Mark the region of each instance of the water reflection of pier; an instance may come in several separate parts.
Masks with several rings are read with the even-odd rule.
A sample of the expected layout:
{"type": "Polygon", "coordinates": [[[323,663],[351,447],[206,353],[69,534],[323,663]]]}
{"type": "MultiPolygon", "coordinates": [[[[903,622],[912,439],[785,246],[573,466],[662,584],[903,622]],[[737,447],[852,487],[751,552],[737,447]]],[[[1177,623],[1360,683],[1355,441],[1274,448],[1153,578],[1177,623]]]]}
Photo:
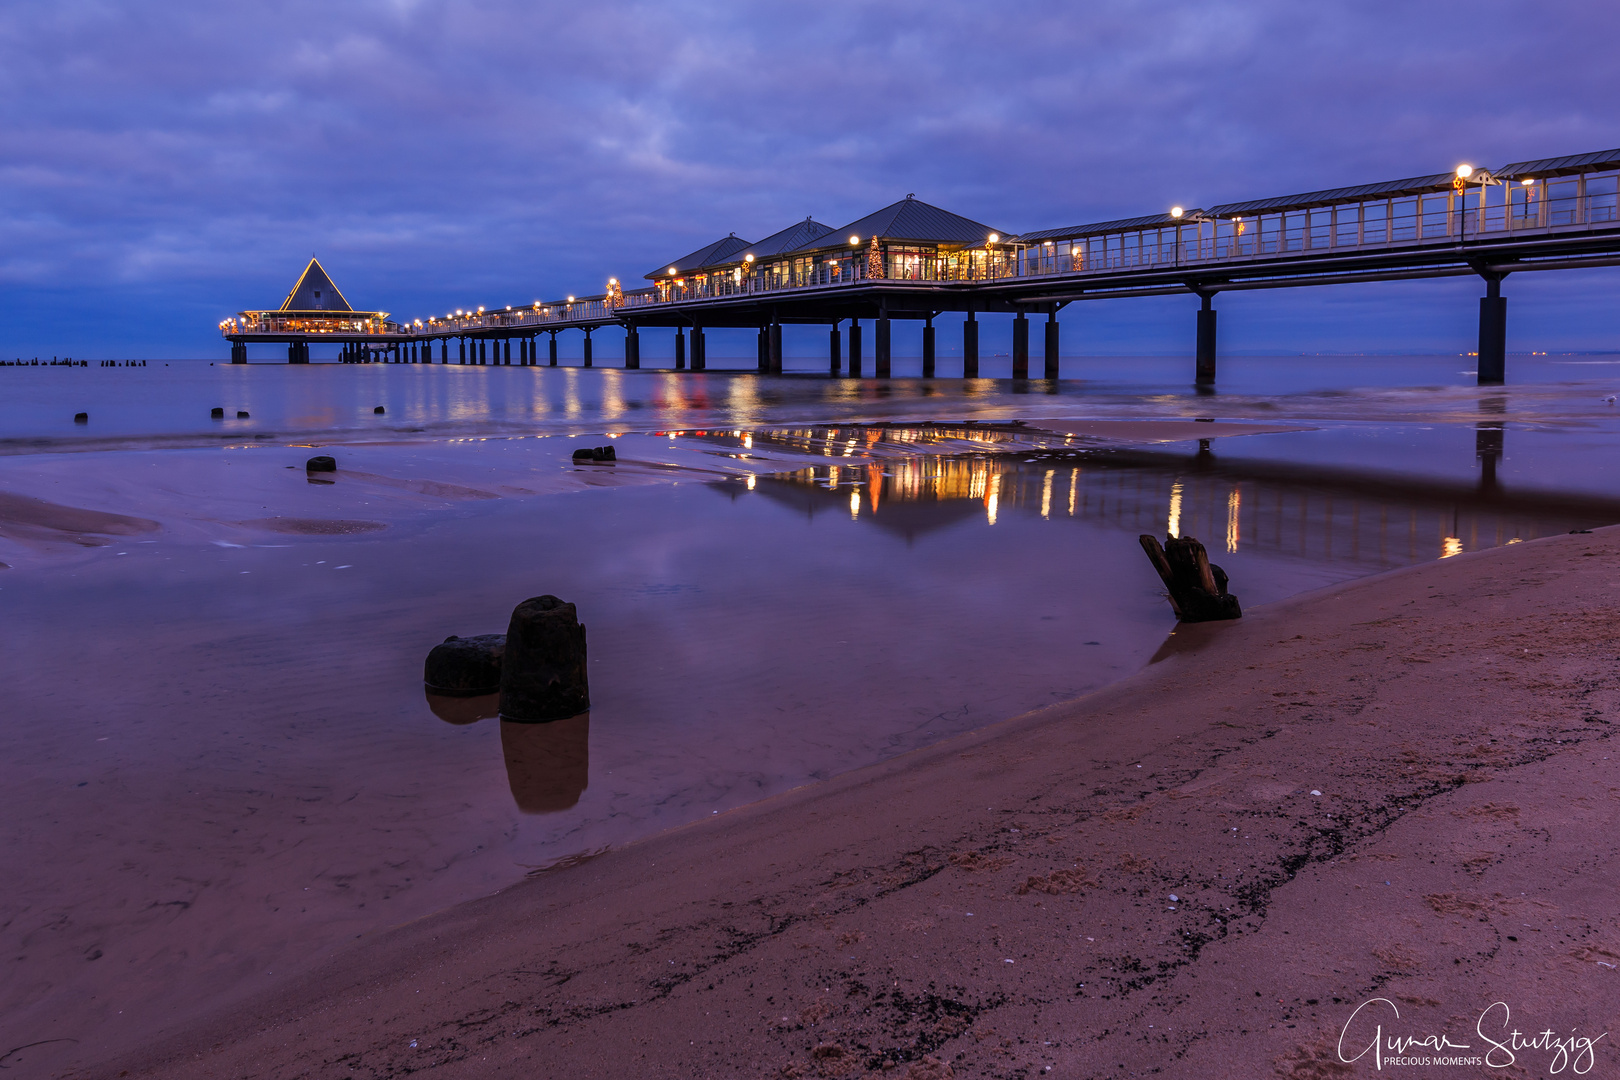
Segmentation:
{"type": "MultiPolygon", "coordinates": [[[[1209,452],[1113,451],[1056,454],[1032,450],[1023,455],[872,455],[753,478],[751,489],[808,513],[838,512],[912,538],[971,518],[993,525],[1013,515],[1091,522],[1128,532],[1198,536],[1213,550],[1248,551],[1383,569],[1620,521],[1620,499],[1568,494],[1504,492],[1495,482],[1495,462],[1501,451],[1501,427],[1485,424],[1478,431],[1479,482],[1472,484],[1268,463],[1226,463],[1209,452]]],[[[778,444],[802,449],[853,442],[855,447],[877,449],[879,441],[847,428],[829,440],[806,431],[750,434],[752,445],[778,444]]],[[[883,441],[899,444],[893,429],[884,429],[883,441]]]]}

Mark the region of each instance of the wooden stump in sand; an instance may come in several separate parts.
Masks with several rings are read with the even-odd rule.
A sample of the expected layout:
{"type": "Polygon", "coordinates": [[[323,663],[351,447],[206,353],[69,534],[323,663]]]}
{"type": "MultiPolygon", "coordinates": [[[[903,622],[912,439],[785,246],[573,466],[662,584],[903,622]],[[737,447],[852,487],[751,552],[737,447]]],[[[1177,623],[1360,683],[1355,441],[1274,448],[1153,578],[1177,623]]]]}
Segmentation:
{"type": "Polygon", "coordinates": [[[550,721],[575,716],[589,709],[589,701],[585,627],[578,622],[575,606],[548,594],[521,602],[513,611],[502,665],[500,711],[503,719],[522,722],[550,721]]]}
{"type": "Polygon", "coordinates": [[[1228,577],[1220,567],[1209,562],[1203,545],[1192,537],[1168,538],[1162,549],[1153,535],[1143,533],[1138,539],[1167,588],[1171,605],[1180,622],[1196,622],[1238,619],[1242,613],[1237,597],[1227,592],[1228,577]]]}
{"type": "Polygon", "coordinates": [[[424,665],[424,682],[429,691],[438,695],[456,697],[473,697],[495,693],[500,687],[506,636],[493,634],[462,638],[453,635],[430,651],[424,665]]]}

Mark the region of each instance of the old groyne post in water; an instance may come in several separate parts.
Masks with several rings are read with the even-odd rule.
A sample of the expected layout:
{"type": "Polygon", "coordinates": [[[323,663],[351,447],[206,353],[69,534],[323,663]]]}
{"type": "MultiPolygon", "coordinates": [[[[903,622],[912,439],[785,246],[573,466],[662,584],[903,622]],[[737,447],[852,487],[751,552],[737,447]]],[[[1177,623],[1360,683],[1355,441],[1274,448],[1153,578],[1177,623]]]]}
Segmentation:
{"type": "Polygon", "coordinates": [[[1030,378],[1030,317],[1044,315],[1043,377],[1060,377],[1060,311],[1077,301],[1170,295],[1197,297],[1193,375],[1200,388],[1215,386],[1218,354],[1216,296],[1222,292],[1462,276],[1481,278],[1477,380],[1483,386],[1506,380],[1507,303],[1501,284],[1512,273],[1620,265],[1620,149],[1513,163],[1493,170],[1462,164],[1445,172],[1366,184],[1012,234],[919,200],[912,195],[836,229],[807,218],[754,243],[731,234],[644,274],[648,286],[628,291],[613,277],[601,294],[396,322],[386,312],[353,310],[316,259],[311,261],[279,309],[243,311],[219,324],[234,363],[246,363],[249,344],[283,343],[289,363],[309,363],[311,344],[330,343],[349,362],[433,363],[433,342],[440,342],[440,363],[450,363],[450,339],[455,338],[458,363],[512,365],[515,338],[518,366],[536,366],[538,334],[549,334],[549,366],[558,365],[557,333],[575,329],[583,335],[583,366],[594,363],[592,334],[606,325],[624,329],[624,368],[641,368],[641,330],[658,327],[674,330],[676,370],[694,371],[706,370],[705,328],[750,328],[758,334],[758,372],[783,371],[782,327],[789,324],[829,326],[829,375],[839,376],[846,347],[848,377],[864,377],[862,321],[873,323],[873,376],[891,377],[895,320],[920,322],[924,377],[935,375],[934,318],[945,312],[963,312],[963,377],[980,375],[979,316],[1011,316],[1013,379],[1030,378]]]}

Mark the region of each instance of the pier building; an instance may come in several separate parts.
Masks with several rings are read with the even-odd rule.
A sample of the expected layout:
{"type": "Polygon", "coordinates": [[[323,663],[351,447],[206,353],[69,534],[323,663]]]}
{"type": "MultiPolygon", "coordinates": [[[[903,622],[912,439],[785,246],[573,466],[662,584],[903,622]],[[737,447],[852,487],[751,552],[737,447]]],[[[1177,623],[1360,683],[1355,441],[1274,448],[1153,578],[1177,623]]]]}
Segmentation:
{"type": "MultiPolygon", "coordinates": [[[[889,377],[894,321],[922,322],[923,375],[935,375],[934,318],[945,311],[963,313],[963,375],[979,375],[979,315],[1011,316],[1013,378],[1030,378],[1030,320],[1042,318],[1043,378],[1060,377],[1060,311],[1078,301],[1171,295],[1194,298],[1194,379],[1203,388],[1215,385],[1218,349],[1215,299],[1223,292],[1460,276],[1479,278],[1486,294],[1479,300],[1478,381],[1489,386],[1506,379],[1507,300],[1501,285],[1511,274],[1620,265],[1620,153],[1619,149],[1512,163],[1493,169],[1468,166],[1396,180],[1277,196],[1013,234],[909,197],[835,229],[807,219],[755,243],[732,234],[645,274],[648,286],[628,291],[616,277],[599,294],[511,308],[458,312],[399,325],[374,312],[359,347],[392,360],[428,361],[450,362],[452,340],[460,363],[513,363],[538,364],[538,337],[549,335],[547,363],[557,363],[556,334],[579,330],[587,367],[593,363],[591,334],[606,325],[624,328],[624,366],[640,368],[640,334],[647,328],[674,330],[676,367],[705,367],[704,328],[747,327],[758,331],[760,372],[781,372],[781,326],[818,323],[829,329],[829,374],[864,375],[863,322],[872,323],[872,375],[889,377]]],[[[245,313],[220,325],[236,356],[252,341],[288,342],[290,360],[331,313],[287,310],[245,313]]]]}
{"type": "Polygon", "coordinates": [[[338,342],[346,358],[369,346],[379,349],[394,348],[408,329],[388,320],[386,311],[355,311],[316,258],[312,258],[279,308],[272,310],[243,311],[221,323],[222,332],[232,341],[231,363],[246,363],[247,340],[271,340],[288,344],[288,363],[309,363],[309,341],[338,342]]]}

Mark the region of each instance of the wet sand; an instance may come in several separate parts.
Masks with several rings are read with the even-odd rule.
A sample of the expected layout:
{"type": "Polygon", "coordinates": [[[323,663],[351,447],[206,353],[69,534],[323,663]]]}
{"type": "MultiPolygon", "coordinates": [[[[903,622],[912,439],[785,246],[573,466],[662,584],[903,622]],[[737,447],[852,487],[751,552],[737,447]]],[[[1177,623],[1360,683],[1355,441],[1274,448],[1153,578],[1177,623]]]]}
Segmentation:
{"type": "MultiPolygon", "coordinates": [[[[1616,854],[1610,738],[1616,707],[1620,528],[1519,544],[1382,575],[1256,609],[1240,622],[1178,631],[1149,668],[1102,691],[575,863],[352,946],[309,973],[76,1076],[251,1077],[433,1075],[903,1077],[1174,1075],[1214,1077],[1375,1075],[1369,1056],[1344,1066],[1373,1036],[1446,1037],[1481,1056],[1508,1028],[1578,1039],[1610,1030],[1620,961],[1620,901],[1609,869],[1616,854]]],[[[1542,1075],[1558,1062],[1550,1050],[1517,1050],[1518,1075],[1542,1075]]],[[[1597,1043],[1597,1061],[1612,1068],[1613,1036],[1597,1043]]]]}

